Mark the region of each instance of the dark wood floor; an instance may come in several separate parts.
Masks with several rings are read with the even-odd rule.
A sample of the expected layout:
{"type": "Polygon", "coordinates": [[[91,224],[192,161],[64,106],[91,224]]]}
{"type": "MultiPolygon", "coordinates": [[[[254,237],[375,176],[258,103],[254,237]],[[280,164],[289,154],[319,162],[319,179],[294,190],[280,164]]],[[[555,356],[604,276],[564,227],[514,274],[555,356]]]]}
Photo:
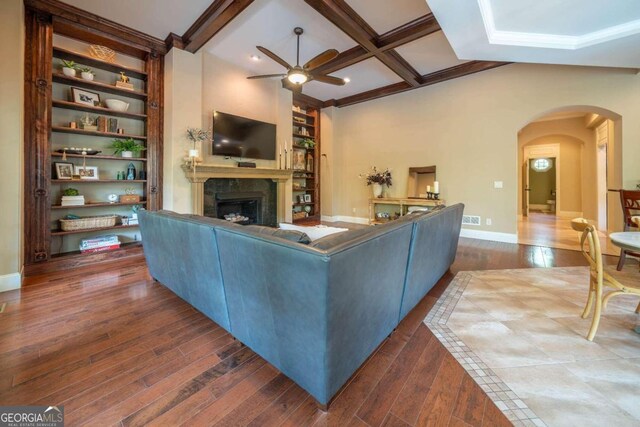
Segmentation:
{"type": "Polygon", "coordinates": [[[0,306],[6,301],[6,308],[0,317],[0,405],[20,404],[65,405],[67,425],[201,425],[374,426],[441,425],[464,426],[493,426],[510,425],[508,421],[421,321],[458,271],[494,269],[586,265],[578,252],[466,239],[462,239],[455,264],[352,379],[335,400],[327,413],[320,411],[307,393],[219,327],[149,277],[144,263],[139,261],[108,268],[68,272],[34,278],[23,290],[0,293],[0,306]]]}

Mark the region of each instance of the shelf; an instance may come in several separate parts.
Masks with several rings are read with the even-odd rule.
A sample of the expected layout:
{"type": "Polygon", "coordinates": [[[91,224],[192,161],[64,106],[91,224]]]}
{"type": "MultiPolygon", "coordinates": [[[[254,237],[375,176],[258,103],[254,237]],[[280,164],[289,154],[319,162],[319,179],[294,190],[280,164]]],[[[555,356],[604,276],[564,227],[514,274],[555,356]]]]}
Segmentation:
{"type": "Polygon", "coordinates": [[[146,205],[146,201],[142,201],[135,203],[111,203],[107,202],[91,203],[83,205],[75,206],[70,206],[52,205],[50,209],[70,209],[87,208],[102,207],[123,206],[146,205]]]}
{"type": "Polygon", "coordinates": [[[116,73],[124,72],[129,77],[146,80],[148,74],[144,71],[135,69],[114,63],[109,62],[94,58],[87,55],[75,52],[59,47],[53,47],[53,57],[65,60],[72,60],[82,65],[90,66],[104,70],[116,73]]]}
{"type": "Polygon", "coordinates": [[[308,188],[306,189],[294,189],[291,191],[298,192],[315,191],[317,190],[308,188]]]}
{"type": "Polygon", "coordinates": [[[298,115],[296,116],[304,117],[308,118],[315,119],[315,117],[314,115],[306,114],[308,113],[299,112],[292,110],[293,115],[298,115]]]}
{"type": "Polygon", "coordinates": [[[296,148],[310,150],[315,150],[315,146],[314,148],[308,148],[304,146],[294,144],[293,143],[292,148],[296,148]]]}
{"type": "Polygon", "coordinates": [[[113,133],[111,132],[106,132],[90,131],[82,129],[75,129],[67,127],[57,126],[52,126],[52,132],[67,133],[83,135],[90,136],[111,137],[120,139],[125,138],[130,138],[138,140],[145,140],[148,138],[145,136],[113,133]]]}
{"type": "Polygon", "coordinates": [[[293,122],[294,126],[300,126],[315,129],[315,125],[306,123],[297,122],[294,120],[293,122]]]}
{"type": "Polygon", "coordinates": [[[304,138],[315,139],[315,137],[310,135],[304,135],[295,133],[291,134],[295,137],[304,138]]]}
{"type": "Polygon", "coordinates": [[[73,102],[58,100],[52,100],[52,106],[56,108],[68,109],[71,110],[82,111],[112,116],[121,117],[139,120],[146,120],[148,115],[142,114],[125,112],[117,111],[102,107],[98,107],[85,105],[73,102]]]}
{"type": "Polygon", "coordinates": [[[291,205],[296,206],[302,206],[311,205],[315,205],[315,202],[307,202],[303,203],[294,203],[291,205]]]}
{"type": "Polygon", "coordinates": [[[72,234],[89,233],[87,232],[103,231],[117,229],[122,229],[133,228],[138,227],[137,223],[136,225],[117,225],[109,227],[103,227],[88,229],[68,231],[56,230],[51,230],[51,236],[62,236],[72,234]]]}
{"type": "Polygon", "coordinates": [[[73,184],[82,183],[144,183],[148,180],[128,180],[106,179],[100,179],[96,180],[90,179],[79,180],[77,179],[73,180],[57,179],[52,179],[50,183],[58,183],[62,184],[67,183],[75,183],[73,184]]]}
{"type": "Polygon", "coordinates": [[[110,253],[124,251],[133,249],[137,247],[142,247],[142,242],[138,241],[134,242],[121,243],[120,248],[108,251],[94,252],[83,253],[79,251],[73,251],[56,254],[52,254],[51,257],[53,259],[65,257],[80,257],[110,253]]]}
{"type": "Polygon", "coordinates": [[[84,79],[76,77],[67,76],[61,73],[54,72],[52,77],[54,82],[88,89],[92,89],[103,92],[137,99],[144,100],[147,98],[147,94],[144,92],[136,90],[129,90],[93,80],[93,81],[84,80],[84,79]]]}
{"type": "MultiPolygon", "coordinates": [[[[67,158],[81,158],[86,157],[87,160],[91,159],[102,160],[114,160],[133,161],[137,161],[146,162],[147,158],[130,157],[132,158],[118,156],[100,155],[90,155],[84,156],[81,154],[72,154],[66,153],[67,158]]],[[[64,153],[53,152],[51,157],[62,157],[64,153]]]]}

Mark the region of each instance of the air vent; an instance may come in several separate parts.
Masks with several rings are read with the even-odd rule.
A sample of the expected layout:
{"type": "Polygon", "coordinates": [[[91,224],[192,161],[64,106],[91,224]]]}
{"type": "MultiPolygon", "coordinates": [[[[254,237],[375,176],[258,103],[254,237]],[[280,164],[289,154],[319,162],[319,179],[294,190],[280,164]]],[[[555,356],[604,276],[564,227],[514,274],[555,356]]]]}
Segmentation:
{"type": "Polygon", "coordinates": [[[469,225],[480,226],[481,224],[481,217],[479,216],[463,215],[462,224],[465,225],[469,225]]]}

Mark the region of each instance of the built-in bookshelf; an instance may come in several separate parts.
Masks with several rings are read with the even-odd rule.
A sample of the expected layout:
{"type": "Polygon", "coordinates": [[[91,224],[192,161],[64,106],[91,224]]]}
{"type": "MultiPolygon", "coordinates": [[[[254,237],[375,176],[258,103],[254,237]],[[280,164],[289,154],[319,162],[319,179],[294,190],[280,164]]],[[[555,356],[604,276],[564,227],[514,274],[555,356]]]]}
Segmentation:
{"type": "Polygon", "coordinates": [[[319,160],[320,148],[320,111],[302,103],[298,104],[294,103],[292,115],[293,121],[293,142],[294,158],[304,158],[304,162],[294,162],[292,192],[292,213],[294,222],[320,221],[320,164],[319,160]]]}
{"type": "Polygon", "coordinates": [[[86,31],[88,23],[76,24],[67,20],[64,25],[56,25],[56,10],[40,10],[29,5],[26,10],[25,81],[36,83],[25,87],[25,188],[29,189],[25,197],[25,275],[35,274],[141,255],[140,232],[133,218],[136,210],[142,208],[155,210],[161,207],[162,165],[162,64],[165,45],[135,34],[123,27],[117,29],[107,38],[86,31]],[[79,242],[85,238],[93,238],[104,234],[116,234],[121,242],[120,249],[102,253],[80,253],[79,242]],[[60,220],[79,217],[116,216],[116,225],[77,230],[61,229],[60,220]],[[124,157],[114,152],[112,146],[114,139],[133,139],[145,149],[132,157],[124,157]],[[74,61],[78,68],[90,68],[94,75],[93,80],[82,78],[79,71],[73,76],[64,74],[62,61],[74,61]],[[74,189],[84,196],[84,204],[72,207],[61,202],[65,189],[74,189]],[[99,58],[90,48],[90,44],[99,44],[115,51],[115,57],[108,60],[99,58]],[[99,102],[84,103],[73,97],[71,88],[88,92],[99,102]],[[79,178],[77,170],[86,167],[95,168],[95,179],[79,178]],[[106,99],[119,100],[129,105],[124,111],[107,107],[106,99]],[[72,170],[72,176],[58,176],[58,169],[72,170]],[[126,195],[139,197],[139,201],[126,199],[126,195]],[[66,152],[74,148],[81,148],[71,153],[66,152]]]}

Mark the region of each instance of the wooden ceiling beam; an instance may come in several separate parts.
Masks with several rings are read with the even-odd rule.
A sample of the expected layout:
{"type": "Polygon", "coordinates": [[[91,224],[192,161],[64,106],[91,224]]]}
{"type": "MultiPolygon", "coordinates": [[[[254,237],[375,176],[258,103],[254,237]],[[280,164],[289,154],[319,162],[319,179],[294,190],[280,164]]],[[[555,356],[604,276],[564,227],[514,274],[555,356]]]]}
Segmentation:
{"type": "MultiPolygon", "coordinates": [[[[486,61],[471,61],[469,62],[421,76],[421,83],[419,87],[424,87],[445,81],[510,64],[509,62],[486,61]]],[[[400,82],[379,88],[342,98],[338,99],[333,99],[323,102],[323,108],[331,106],[342,107],[351,105],[407,91],[418,88],[410,85],[406,82],[400,82]]]]}
{"type": "Polygon", "coordinates": [[[255,0],[215,0],[207,9],[182,36],[182,41],[185,50],[194,53],[201,48],[213,37],[251,4],[255,0]]]}
{"type": "MultiPolygon", "coordinates": [[[[353,39],[364,50],[369,54],[368,57],[375,57],[398,75],[406,82],[410,85],[416,87],[421,84],[418,80],[419,76],[412,67],[408,67],[406,61],[399,59],[397,54],[391,54],[386,50],[381,50],[378,43],[379,35],[343,0],[304,0],[309,5],[353,39]]],[[[367,59],[365,54],[361,54],[361,60],[367,59]]],[[[331,64],[327,64],[327,68],[331,69],[331,64]]]]}

